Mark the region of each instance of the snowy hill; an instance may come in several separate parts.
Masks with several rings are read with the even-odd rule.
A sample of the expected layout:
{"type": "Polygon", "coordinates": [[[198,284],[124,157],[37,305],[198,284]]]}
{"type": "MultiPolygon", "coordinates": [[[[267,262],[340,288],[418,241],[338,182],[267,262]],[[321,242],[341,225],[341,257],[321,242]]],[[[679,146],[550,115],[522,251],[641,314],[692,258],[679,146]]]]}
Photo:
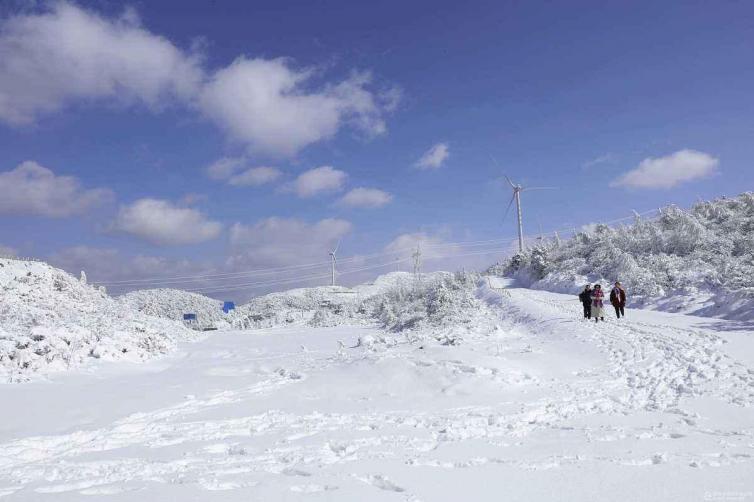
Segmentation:
{"type": "Polygon", "coordinates": [[[453,339],[470,330],[480,328],[479,319],[488,325],[482,331],[487,332],[494,316],[489,313],[484,302],[480,301],[475,294],[480,277],[476,274],[436,272],[417,277],[405,272],[394,272],[379,277],[373,282],[349,288],[332,286],[299,289],[265,295],[239,307],[231,316],[231,323],[235,329],[266,328],[289,325],[294,326],[327,327],[346,325],[377,325],[391,332],[412,332],[413,337],[432,336],[453,339]]]}
{"type": "Polygon", "coordinates": [[[743,320],[754,319],[754,289],[751,282],[754,277],[754,193],[744,193],[738,197],[698,203],[687,211],[674,207],[665,208],[658,219],[650,220],[637,219],[632,225],[616,228],[600,225],[559,243],[549,242],[532,248],[491,269],[491,272],[516,278],[522,285],[536,289],[573,293],[581,289],[586,282],[601,282],[606,286],[619,279],[627,289],[633,305],[670,311],[688,312],[698,315],[743,320]]]}
{"type": "Polygon", "coordinates": [[[65,370],[95,359],[141,361],[166,352],[174,346],[177,340],[195,337],[195,333],[174,322],[146,315],[114,300],[98,289],[84,283],[65,272],[45,263],[0,258],[0,381],[24,381],[34,374],[65,370]]]}
{"type": "MultiPolygon", "coordinates": [[[[171,350],[177,340],[193,337],[195,333],[182,326],[183,313],[196,313],[200,327],[255,329],[285,326],[320,327],[349,326],[378,326],[387,332],[409,334],[414,339],[433,337],[446,343],[455,343],[472,331],[487,333],[496,327],[495,317],[475,295],[479,275],[438,272],[417,277],[403,272],[390,273],[372,282],[354,287],[315,287],[275,293],[256,298],[226,315],[219,301],[198,294],[172,289],[155,289],[135,291],[112,299],[105,292],[43,262],[2,259],[0,263],[0,287],[3,293],[0,303],[0,378],[7,381],[25,381],[33,375],[75,368],[94,358],[144,360],[171,350]]],[[[394,343],[393,337],[381,335],[363,343],[394,343]]]]}
{"type": "Polygon", "coordinates": [[[133,291],[116,298],[118,302],[128,307],[149,315],[182,322],[184,313],[196,313],[198,326],[203,327],[227,328],[229,324],[226,314],[222,310],[222,302],[199,294],[175,289],[159,288],[133,291]]]}

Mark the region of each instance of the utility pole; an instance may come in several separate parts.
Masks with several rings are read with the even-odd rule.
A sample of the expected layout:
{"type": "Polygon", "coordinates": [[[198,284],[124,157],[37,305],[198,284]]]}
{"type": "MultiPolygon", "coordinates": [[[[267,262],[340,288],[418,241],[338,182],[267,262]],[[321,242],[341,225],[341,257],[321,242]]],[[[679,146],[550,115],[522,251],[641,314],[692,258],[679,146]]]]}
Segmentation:
{"type": "Polygon", "coordinates": [[[416,249],[412,256],[414,260],[413,272],[416,277],[421,273],[421,247],[418,243],[416,249]]]}

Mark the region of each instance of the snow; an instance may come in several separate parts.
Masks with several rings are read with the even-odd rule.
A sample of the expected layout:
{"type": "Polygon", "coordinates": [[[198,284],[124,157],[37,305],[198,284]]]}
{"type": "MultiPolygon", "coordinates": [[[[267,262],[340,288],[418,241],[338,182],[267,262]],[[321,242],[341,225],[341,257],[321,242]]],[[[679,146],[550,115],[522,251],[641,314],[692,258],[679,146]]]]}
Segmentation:
{"type": "Polygon", "coordinates": [[[626,318],[598,324],[582,321],[579,302],[572,296],[512,287],[503,295],[483,278],[468,274],[438,274],[419,278],[395,274],[354,290],[319,288],[269,296],[252,307],[241,307],[238,319],[250,319],[256,310],[270,327],[221,331],[191,343],[179,343],[171,354],[137,365],[121,361],[50,375],[48,380],[0,386],[0,494],[7,500],[302,500],[359,501],[553,500],[670,501],[747,499],[754,489],[754,328],[751,323],[629,308],[626,318]],[[317,327],[311,323],[318,311],[328,321],[317,327]]]}
{"type": "Polygon", "coordinates": [[[0,259],[0,381],[16,382],[78,367],[99,359],[141,361],[166,353],[173,349],[178,341],[197,336],[179,324],[145,315],[120,304],[101,291],[46,263],[13,259],[0,259]]]}

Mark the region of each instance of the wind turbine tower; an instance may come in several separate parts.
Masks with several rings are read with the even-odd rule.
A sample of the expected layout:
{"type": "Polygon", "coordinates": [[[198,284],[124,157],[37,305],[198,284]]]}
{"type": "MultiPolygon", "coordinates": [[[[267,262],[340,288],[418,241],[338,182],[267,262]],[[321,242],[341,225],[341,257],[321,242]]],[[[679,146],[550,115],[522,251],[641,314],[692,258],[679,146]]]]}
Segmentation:
{"type": "Polygon", "coordinates": [[[329,254],[331,259],[331,286],[336,286],[336,264],[337,260],[336,255],[340,242],[339,240],[336,246],[329,254]]]}
{"type": "Polygon", "coordinates": [[[513,191],[512,197],[506,210],[505,217],[509,211],[512,204],[515,200],[517,213],[519,252],[521,254],[524,250],[524,243],[522,217],[521,202],[521,193],[525,191],[540,190],[550,190],[557,189],[554,187],[523,187],[519,184],[513,183],[508,176],[505,176],[513,191]]]}

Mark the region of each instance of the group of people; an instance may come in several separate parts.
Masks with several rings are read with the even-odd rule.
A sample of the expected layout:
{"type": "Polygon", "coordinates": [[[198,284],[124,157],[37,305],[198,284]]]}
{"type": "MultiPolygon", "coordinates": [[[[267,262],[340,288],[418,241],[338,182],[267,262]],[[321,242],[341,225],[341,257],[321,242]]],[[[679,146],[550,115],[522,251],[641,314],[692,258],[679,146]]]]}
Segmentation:
{"type": "MultiPolygon", "coordinates": [[[[578,297],[583,304],[584,318],[587,319],[595,318],[595,322],[604,321],[604,292],[600,284],[597,284],[593,287],[588,283],[578,297]]],[[[609,300],[615,310],[617,318],[626,317],[624,312],[626,300],[626,293],[620,282],[616,282],[609,295],[609,300]]]]}

